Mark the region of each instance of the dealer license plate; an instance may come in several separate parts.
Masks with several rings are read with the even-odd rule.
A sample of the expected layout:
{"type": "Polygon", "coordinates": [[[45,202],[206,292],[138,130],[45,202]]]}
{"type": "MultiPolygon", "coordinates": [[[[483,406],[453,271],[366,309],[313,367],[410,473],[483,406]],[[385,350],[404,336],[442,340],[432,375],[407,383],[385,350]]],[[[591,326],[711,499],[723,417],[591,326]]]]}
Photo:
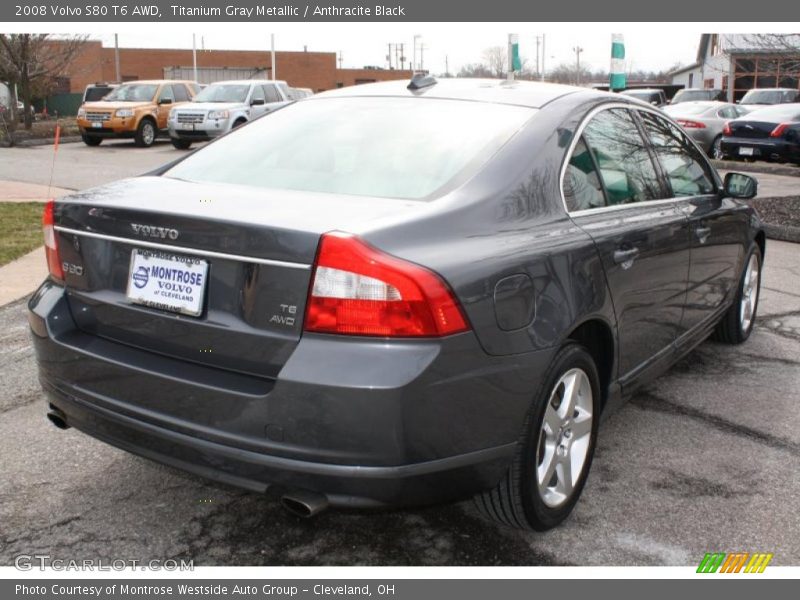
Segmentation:
{"type": "Polygon", "coordinates": [[[743,156],[753,156],[755,150],[751,147],[740,147],[739,150],[739,154],[743,156]]]}
{"type": "Polygon", "coordinates": [[[95,128],[101,128],[103,127],[103,123],[101,122],[92,122],[92,127],[95,128]]]}
{"type": "Polygon", "coordinates": [[[202,311],[208,272],[208,262],[200,259],[156,251],[135,249],[132,251],[126,296],[131,302],[151,307],[197,317],[202,311]]]}

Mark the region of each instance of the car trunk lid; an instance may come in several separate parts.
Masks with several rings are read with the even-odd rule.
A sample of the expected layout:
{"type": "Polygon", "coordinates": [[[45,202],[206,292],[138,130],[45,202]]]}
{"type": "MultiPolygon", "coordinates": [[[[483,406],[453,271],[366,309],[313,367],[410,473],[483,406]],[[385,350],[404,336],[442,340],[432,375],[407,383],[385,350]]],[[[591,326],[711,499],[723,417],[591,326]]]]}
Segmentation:
{"type": "Polygon", "coordinates": [[[413,203],[372,198],[334,198],[325,195],[255,189],[242,186],[191,183],[163,177],[141,177],[82,192],[59,202],[56,221],[70,309],[79,328],[84,332],[156,353],[209,366],[264,377],[275,377],[299,341],[314,256],[322,232],[340,229],[356,232],[370,222],[408,209],[413,203]],[[195,316],[137,303],[143,278],[151,290],[166,284],[180,297],[199,296],[199,313],[195,316]],[[206,272],[204,281],[176,279],[164,269],[183,265],[187,259],[206,272]],[[145,259],[162,270],[146,272],[140,279],[132,278],[135,266],[145,259]]]}

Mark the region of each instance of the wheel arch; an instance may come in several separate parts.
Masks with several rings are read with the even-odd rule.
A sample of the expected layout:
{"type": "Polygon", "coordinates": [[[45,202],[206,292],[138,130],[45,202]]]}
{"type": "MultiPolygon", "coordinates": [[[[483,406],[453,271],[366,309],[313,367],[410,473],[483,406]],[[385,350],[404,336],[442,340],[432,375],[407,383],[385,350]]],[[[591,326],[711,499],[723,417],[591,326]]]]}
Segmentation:
{"type": "Polygon", "coordinates": [[[610,386],[613,380],[613,372],[616,361],[616,343],[612,326],[604,319],[595,316],[587,319],[574,326],[566,338],[582,345],[586,348],[592,357],[597,368],[600,381],[602,406],[605,406],[609,396],[610,386]]]}

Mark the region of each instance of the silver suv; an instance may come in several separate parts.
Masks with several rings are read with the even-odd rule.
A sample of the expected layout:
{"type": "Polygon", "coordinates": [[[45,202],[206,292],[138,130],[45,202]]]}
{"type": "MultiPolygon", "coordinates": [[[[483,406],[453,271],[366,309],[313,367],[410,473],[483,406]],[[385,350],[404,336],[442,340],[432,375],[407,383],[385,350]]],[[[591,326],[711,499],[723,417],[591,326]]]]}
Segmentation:
{"type": "Polygon", "coordinates": [[[292,99],[288,85],[284,81],[266,80],[242,80],[220,82],[209,85],[194,97],[192,102],[175,108],[170,111],[168,122],[169,134],[173,145],[179,149],[188,149],[194,141],[207,141],[225,133],[238,126],[288,103],[292,99]]]}

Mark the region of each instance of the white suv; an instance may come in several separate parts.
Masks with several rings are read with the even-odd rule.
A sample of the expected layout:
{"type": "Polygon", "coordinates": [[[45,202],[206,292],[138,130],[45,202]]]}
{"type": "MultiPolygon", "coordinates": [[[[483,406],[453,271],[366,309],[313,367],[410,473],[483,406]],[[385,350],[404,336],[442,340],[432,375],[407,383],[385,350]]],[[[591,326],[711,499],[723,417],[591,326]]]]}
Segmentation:
{"type": "Polygon", "coordinates": [[[180,149],[188,149],[194,141],[207,141],[225,133],[238,126],[286,104],[292,100],[290,90],[285,81],[265,80],[241,80],[217,82],[207,86],[193,98],[192,102],[176,107],[170,111],[168,122],[169,133],[173,145],[180,149]]]}

